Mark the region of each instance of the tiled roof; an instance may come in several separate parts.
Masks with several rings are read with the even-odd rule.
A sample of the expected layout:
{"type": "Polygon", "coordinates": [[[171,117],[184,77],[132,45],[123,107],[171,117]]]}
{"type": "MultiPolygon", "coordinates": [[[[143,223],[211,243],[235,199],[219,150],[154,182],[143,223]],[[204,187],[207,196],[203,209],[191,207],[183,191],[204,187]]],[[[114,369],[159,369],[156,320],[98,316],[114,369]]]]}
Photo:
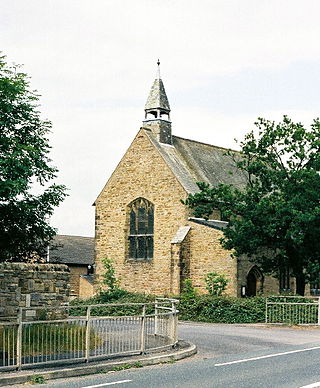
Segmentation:
{"type": "Polygon", "coordinates": [[[155,109],[160,108],[165,110],[170,111],[170,107],[163,83],[161,79],[155,79],[155,80],[151,88],[147,101],[145,105],[145,110],[155,109]]]}
{"type": "Polygon", "coordinates": [[[233,158],[239,158],[239,153],[234,150],[232,156],[226,154],[228,150],[223,148],[175,136],[172,136],[172,146],[164,144],[158,142],[155,135],[149,129],[144,129],[152,142],[158,150],[181,184],[189,194],[199,191],[196,182],[204,182],[208,183],[212,186],[216,186],[221,183],[234,185],[239,188],[243,187],[247,181],[247,177],[244,172],[239,171],[236,167],[233,158]]]}
{"type": "Polygon", "coordinates": [[[50,245],[49,254],[49,262],[56,263],[71,264],[86,265],[93,264],[94,260],[94,238],[92,237],[73,236],[67,235],[56,235],[50,245]]]}

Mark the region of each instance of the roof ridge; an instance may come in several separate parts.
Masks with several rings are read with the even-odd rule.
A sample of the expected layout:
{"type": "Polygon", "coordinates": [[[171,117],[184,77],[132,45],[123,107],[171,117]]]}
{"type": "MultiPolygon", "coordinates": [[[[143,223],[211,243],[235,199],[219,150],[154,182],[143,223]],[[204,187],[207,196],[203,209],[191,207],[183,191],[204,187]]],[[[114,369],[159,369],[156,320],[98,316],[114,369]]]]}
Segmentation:
{"type": "Polygon", "coordinates": [[[219,149],[227,151],[231,151],[233,152],[240,153],[240,151],[229,148],[227,148],[203,142],[190,139],[181,137],[181,136],[172,135],[173,138],[176,138],[192,142],[200,144],[205,145],[219,149]]]}

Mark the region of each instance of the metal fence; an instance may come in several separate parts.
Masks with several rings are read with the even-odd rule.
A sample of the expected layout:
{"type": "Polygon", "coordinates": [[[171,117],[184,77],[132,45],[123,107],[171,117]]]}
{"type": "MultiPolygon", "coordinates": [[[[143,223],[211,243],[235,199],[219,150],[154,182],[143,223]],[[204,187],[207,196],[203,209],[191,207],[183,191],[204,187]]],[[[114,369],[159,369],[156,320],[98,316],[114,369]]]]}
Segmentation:
{"type": "Polygon", "coordinates": [[[0,370],[52,364],[57,363],[69,363],[79,361],[90,361],[114,356],[139,354],[174,346],[177,342],[177,299],[158,299],[153,303],[135,303],[119,304],[85,305],[48,308],[20,308],[16,322],[0,322],[0,370]]]}
{"type": "Polygon", "coordinates": [[[285,296],[274,296],[266,298],[265,323],[283,323],[293,325],[305,324],[314,325],[320,325],[320,297],[285,296]]]}

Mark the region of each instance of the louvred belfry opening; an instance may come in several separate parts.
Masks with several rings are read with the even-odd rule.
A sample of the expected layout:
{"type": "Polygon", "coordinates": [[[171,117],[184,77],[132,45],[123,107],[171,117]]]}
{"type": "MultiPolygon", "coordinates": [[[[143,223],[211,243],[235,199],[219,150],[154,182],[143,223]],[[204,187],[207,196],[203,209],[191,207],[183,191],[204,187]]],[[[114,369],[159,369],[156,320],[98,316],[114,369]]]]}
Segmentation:
{"type": "Polygon", "coordinates": [[[169,103],[164,86],[163,82],[160,76],[160,63],[158,59],[158,69],[157,76],[152,85],[147,101],[145,105],[145,119],[143,122],[144,127],[149,129],[156,134],[159,142],[165,144],[172,144],[171,124],[170,117],[170,107],[169,103]]]}

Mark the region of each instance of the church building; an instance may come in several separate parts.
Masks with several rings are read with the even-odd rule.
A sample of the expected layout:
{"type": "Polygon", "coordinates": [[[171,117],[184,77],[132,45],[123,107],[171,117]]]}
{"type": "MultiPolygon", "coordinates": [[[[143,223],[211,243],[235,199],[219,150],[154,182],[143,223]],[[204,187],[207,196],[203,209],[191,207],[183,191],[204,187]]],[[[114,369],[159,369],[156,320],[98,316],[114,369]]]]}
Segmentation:
{"type": "Polygon", "coordinates": [[[233,296],[241,296],[245,291],[248,296],[279,291],[279,282],[275,278],[264,276],[257,266],[245,259],[233,258],[230,251],[223,249],[219,241],[227,222],[220,221],[218,212],[209,220],[193,218],[188,208],[180,201],[186,199],[188,194],[198,192],[197,182],[206,182],[213,186],[223,183],[230,183],[239,187],[246,183],[246,176],[235,168],[232,157],[226,154],[227,149],[179,137],[173,135],[170,117],[170,106],[159,71],[154,81],[145,106],[145,114],[142,125],[122,159],[102,190],[95,202],[96,214],[95,241],[96,285],[98,289],[100,276],[104,272],[103,259],[108,258],[112,260],[122,288],[132,291],[161,295],[179,295],[186,279],[191,279],[193,286],[201,292],[206,292],[205,276],[211,272],[223,274],[229,281],[225,294],[233,296]]]}

